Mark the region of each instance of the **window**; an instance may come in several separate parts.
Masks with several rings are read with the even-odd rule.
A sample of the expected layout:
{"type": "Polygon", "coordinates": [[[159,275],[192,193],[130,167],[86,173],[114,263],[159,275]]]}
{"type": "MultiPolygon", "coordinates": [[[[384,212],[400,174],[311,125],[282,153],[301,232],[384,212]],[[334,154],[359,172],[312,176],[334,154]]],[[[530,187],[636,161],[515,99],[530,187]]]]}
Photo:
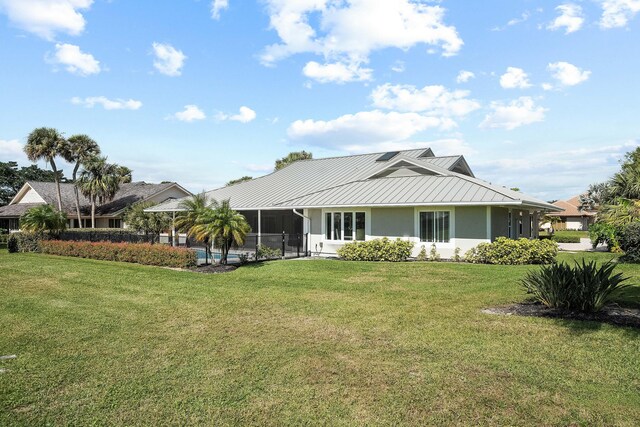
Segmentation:
{"type": "Polygon", "coordinates": [[[365,212],[325,212],[325,240],[343,240],[348,241],[357,240],[364,241],[366,236],[365,227],[365,212]]]}
{"type": "Polygon", "coordinates": [[[109,219],[109,228],[122,228],[122,223],[121,219],[109,219]]]}
{"type": "Polygon", "coordinates": [[[508,216],[508,237],[510,238],[514,237],[512,235],[512,213],[513,212],[509,211],[508,216]]]}
{"type": "Polygon", "coordinates": [[[419,232],[420,240],[424,242],[435,242],[448,243],[450,240],[450,212],[446,211],[434,211],[432,212],[420,212],[419,221],[419,232]]]}
{"type": "Polygon", "coordinates": [[[523,235],[523,220],[522,213],[521,211],[520,216],[518,222],[518,229],[519,233],[518,237],[523,235]]]}

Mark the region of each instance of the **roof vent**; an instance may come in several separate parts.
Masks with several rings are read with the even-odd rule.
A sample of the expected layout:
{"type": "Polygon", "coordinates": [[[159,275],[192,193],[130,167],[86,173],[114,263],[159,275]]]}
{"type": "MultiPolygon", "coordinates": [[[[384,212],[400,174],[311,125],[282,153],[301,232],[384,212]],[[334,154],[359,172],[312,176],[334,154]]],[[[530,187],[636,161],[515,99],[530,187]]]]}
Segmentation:
{"type": "Polygon", "coordinates": [[[430,148],[428,148],[421,154],[420,154],[419,158],[434,157],[436,157],[435,156],[433,152],[430,148]]]}
{"type": "Polygon", "coordinates": [[[399,154],[399,151],[391,151],[393,152],[388,152],[379,157],[376,161],[379,162],[387,161],[391,159],[399,154]]]}

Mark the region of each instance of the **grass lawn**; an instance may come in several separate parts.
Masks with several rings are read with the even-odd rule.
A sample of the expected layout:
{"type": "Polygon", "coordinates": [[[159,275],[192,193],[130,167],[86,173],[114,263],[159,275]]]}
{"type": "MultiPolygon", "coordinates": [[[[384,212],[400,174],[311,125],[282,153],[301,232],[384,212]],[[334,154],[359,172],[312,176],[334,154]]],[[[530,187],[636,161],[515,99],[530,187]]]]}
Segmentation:
{"type": "MultiPolygon", "coordinates": [[[[517,281],[529,268],[440,263],[355,263],[315,260],[278,261],[244,268],[224,275],[204,275],[143,266],[1,251],[0,260],[0,355],[17,354],[17,359],[0,361],[0,401],[0,425],[223,425],[227,424],[294,425],[306,424],[567,425],[640,425],[640,330],[588,322],[481,314],[481,308],[524,300],[525,296],[517,281]]],[[[640,285],[640,267],[624,265],[619,267],[640,285]]],[[[638,285],[624,303],[637,302],[640,290],[638,285]]],[[[609,254],[588,254],[590,258],[605,260],[609,254]]],[[[578,255],[562,254],[564,260],[578,255]]]]}
{"type": "MultiPolygon", "coordinates": [[[[582,238],[589,238],[589,232],[587,231],[569,230],[556,230],[554,234],[557,236],[575,237],[582,238]]],[[[539,234],[544,235],[548,235],[548,233],[544,233],[542,232],[539,234]]]]}

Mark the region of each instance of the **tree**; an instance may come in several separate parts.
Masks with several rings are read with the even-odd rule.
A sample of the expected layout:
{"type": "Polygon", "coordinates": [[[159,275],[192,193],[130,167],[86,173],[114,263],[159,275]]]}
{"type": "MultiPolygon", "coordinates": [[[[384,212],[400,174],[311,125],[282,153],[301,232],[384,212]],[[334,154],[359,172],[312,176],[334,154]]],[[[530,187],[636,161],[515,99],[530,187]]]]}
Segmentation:
{"type": "MultiPolygon", "coordinates": [[[[213,209],[213,206],[207,202],[206,194],[204,192],[181,201],[178,208],[185,210],[178,214],[175,221],[175,226],[178,231],[186,233],[193,238],[195,234],[191,231],[198,222],[200,218],[204,217],[207,210],[213,209]]],[[[210,241],[208,235],[204,235],[202,241],[205,246],[205,264],[207,264],[210,252],[210,241]]]]}
{"type": "Polygon", "coordinates": [[[119,165],[107,163],[107,157],[95,157],[86,161],[77,184],[81,193],[91,201],[91,212],[92,228],[95,228],[95,212],[96,204],[112,200],[120,187],[121,177],[118,172],[119,165]]]}
{"type": "Polygon", "coordinates": [[[246,236],[251,230],[250,226],[247,222],[244,216],[231,208],[229,200],[224,200],[220,203],[214,200],[211,204],[213,208],[206,209],[198,219],[196,225],[191,228],[190,233],[199,240],[207,239],[214,242],[216,246],[220,248],[221,252],[220,264],[227,264],[228,255],[230,248],[234,245],[240,245],[244,244],[246,236]]]}
{"type": "Polygon", "coordinates": [[[301,151],[299,152],[291,152],[286,156],[282,158],[275,161],[275,172],[297,161],[310,159],[314,158],[311,152],[301,151]]]}
{"type": "MultiPolygon", "coordinates": [[[[17,162],[13,161],[7,162],[0,162],[0,206],[6,205],[12,200],[24,183],[28,181],[55,182],[55,174],[51,171],[45,170],[40,168],[36,165],[31,165],[27,167],[22,167],[18,168],[17,162]]],[[[62,175],[59,181],[65,182],[69,181],[62,175]]]]}
{"type": "Polygon", "coordinates": [[[158,241],[161,233],[171,229],[172,219],[168,213],[161,213],[145,212],[145,210],[155,205],[153,202],[144,202],[131,205],[125,214],[124,220],[128,227],[139,232],[144,232],[147,237],[150,233],[152,237],[151,242],[152,244],[158,241]]]}
{"type": "Polygon", "coordinates": [[[54,181],[56,185],[58,207],[58,211],[62,211],[62,202],[60,186],[60,176],[55,161],[56,157],[68,152],[67,146],[68,142],[64,138],[60,132],[53,128],[47,128],[43,127],[36,129],[29,134],[24,150],[29,160],[33,162],[40,160],[44,160],[50,164],[54,174],[54,181]]]}
{"type": "MultiPolygon", "coordinates": [[[[75,163],[72,175],[72,180],[75,185],[77,182],[77,174],[80,166],[99,155],[100,153],[100,149],[96,141],[95,141],[88,136],[83,134],[71,136],[68,140],[67,151],[63,156],[69,163],[75,163]]],[[[77,218],[80,228],[82,228],[82,220],[80,211],[79,190],[77,184],[74,187],[76,212],[77,218]]]]}
{"type": "Polygon", "coordinates": [[[243,176],[243,177],[236,179],[228,181],[225,185],[225,186],[229,186],[252,180],[254,178],[250,176],[243,176]]]}
{"type": "Polygon", "coordinates": [[[48,204],[44,204],[32,208],[26,211],[20,218],[20,228],[29,232],[37,232],[39,233],[47,231],[57,234],[66,228],[67,218],[64,212],[58,211],[48,204]]]}
{"type": "Polygon", "coordinates": [[[133,171],[129,168],[125,166],[116,165],[116,172],[119,177],[120,183],[124,184],[127,183],[131,183],[132,181],[132,175],[133,171]]]}

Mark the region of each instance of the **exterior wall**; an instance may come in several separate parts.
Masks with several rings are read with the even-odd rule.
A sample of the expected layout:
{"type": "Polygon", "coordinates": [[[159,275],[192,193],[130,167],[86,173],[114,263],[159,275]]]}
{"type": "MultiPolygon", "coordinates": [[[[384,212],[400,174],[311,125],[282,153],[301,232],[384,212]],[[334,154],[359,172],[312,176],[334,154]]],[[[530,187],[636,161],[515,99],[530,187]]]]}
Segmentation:
{"type": "Polygon", "coordinates": [[[407,238],[414,237],[415,226],[414,221],[414,207],[404,207],[400,208],[371,208],[371,232],[372,238],[379,238],[383,237],[396,238],[407,238]]]}
{"type": "Polygon", "coordinates": [[[536,238],[538,235],[538,220],[539,214],[534,211],[496,207],[491,208],[491,217],[492,241],[499,237],[509,237],[514,239],[523,238],[536,238]],[[509,234],[509,211],[512,215],[511,234],[509,234]],[[522,220],[522,230],[520,230],[519,221],[522,220]]]}
{"type": "Polygon", "coordinates": [[[492,241],[499,237],[508,237],[508,214],[509,210],[507,208],[495,207],[491,207],[491,237],[492,241]]]}
{"type": "Polygon", "coordinates": [[[169,198],[173,198],[177,199],[185,197],[189,195],[183,191],[176,187],[172,187],[150,198],[146,199],[146,201],[150,201],[155,203],[159,203],[164,201],[169,198]]]}
{"type": "Polygon", "coordinates": [[[33,189],[29,188],[29,189],[16,204],[33,203],[46,203],[44,199],[36,192],[33,189]]]}

